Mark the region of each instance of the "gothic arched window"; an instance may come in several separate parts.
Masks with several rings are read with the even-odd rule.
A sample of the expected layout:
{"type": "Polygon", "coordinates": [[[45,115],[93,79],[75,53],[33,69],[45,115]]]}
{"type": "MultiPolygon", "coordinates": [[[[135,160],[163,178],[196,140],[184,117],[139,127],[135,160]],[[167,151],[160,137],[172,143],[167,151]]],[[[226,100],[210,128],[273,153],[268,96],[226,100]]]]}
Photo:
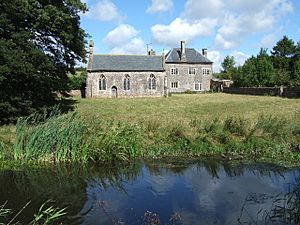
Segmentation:
{"type": "Polygon", "coordinates": [[[155,75],[151,74],[149,79],[148,80],[148,89],[151,90],[156,90],[156,79],[155,75]]]}
{"type": "Polygon", "coordinates": [[[130,90],[130,76],[129,75],[125,75],[124,82],[124,90],[130,90]]]}
{"type": "Polygon", "coordinates": [[[106,90],[106,79],[104,75],[101,75],[99,81],[99,90],[106,90]]]}

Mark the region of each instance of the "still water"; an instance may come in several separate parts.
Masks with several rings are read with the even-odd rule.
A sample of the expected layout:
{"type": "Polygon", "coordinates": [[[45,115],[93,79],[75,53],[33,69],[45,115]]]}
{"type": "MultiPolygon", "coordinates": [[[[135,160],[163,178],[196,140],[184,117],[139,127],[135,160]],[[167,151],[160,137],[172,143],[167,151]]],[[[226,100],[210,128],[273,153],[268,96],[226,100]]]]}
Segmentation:
{"type": "Polygon", "coordinates": [[[7,201],[7,207],[11,208],[17,212],[30,200],[29,206],[22,212],[18,218],[23,224],[27,224],[45,201],[51,199],[54,206],[67,207],[68,216],[63,219],[63,224],[82,224],[86,225],[117,224],[139,225],[146,224],[298,224],[300,216],[300,168],[289,169],[267,164],[230,164],[223,162],[209,161],[157,162],[137,162],[126,165],[111,166],[91,165],[86,166],[78,165],[70,165],[46,167],[19,167],[15,169],[0,169],[0,205],[7,201]]]}

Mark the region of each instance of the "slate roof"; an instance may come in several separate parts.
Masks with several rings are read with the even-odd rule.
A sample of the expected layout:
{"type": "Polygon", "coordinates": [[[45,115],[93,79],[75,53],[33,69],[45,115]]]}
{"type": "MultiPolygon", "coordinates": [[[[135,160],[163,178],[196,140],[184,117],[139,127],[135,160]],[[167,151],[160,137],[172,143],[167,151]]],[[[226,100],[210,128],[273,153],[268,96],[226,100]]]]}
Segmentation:
{"type": "Polygon", "coordinates": [[[93,55],[93,57],[92,62],[89,62],[88,70],[92,71],[164,71],[163,64],[162,56],[137,55],[93,55]]]}
{"type": "MultiPolygon", "coordinates": [[[[213,62],[209,60],[209,59],[205,57],[193,48],[187,48],[185,49],[186,53],[186,59],[187,59],[185,63],[203,63],[212,64],[213,62]]],[[[166,56],[166,63],[181,63],[180,59],[181,53],[181,49],[179,48],[174,48],[168,52],[166,56]]]]}

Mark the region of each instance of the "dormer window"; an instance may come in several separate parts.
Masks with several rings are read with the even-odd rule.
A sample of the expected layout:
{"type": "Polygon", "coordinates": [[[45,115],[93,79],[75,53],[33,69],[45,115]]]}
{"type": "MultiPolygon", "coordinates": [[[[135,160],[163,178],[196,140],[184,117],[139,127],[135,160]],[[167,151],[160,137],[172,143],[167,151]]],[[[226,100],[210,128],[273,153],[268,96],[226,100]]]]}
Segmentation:
{"type": "Polygon", "coordinates": [[[178,68],[171,68],[171,72],[170,70],[171,75],[178,75],[179,73],[178,68]]]}
{"type": "Polygon", "coordinates": [[[195,75],[196,73],[196,68],[191,67],[189,68],[188,69],[188,74],[191,75],[195,75]]]}

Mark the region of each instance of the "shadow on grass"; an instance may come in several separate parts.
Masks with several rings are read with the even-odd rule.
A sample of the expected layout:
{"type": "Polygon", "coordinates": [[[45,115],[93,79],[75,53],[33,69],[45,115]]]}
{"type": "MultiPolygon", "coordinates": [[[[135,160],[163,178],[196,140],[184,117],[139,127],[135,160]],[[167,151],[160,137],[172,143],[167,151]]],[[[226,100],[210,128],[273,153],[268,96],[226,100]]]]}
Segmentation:
{"type": "Polygon", "coordinates": [[[62,114],[65,114],[69,112],[74,111],[75,107],[75,106],[78,102],[79,101],[71,98],[64,98],[60,100],[57,100],[55,105],[59,105],[59,109],[60,109],[62,114]]]}

